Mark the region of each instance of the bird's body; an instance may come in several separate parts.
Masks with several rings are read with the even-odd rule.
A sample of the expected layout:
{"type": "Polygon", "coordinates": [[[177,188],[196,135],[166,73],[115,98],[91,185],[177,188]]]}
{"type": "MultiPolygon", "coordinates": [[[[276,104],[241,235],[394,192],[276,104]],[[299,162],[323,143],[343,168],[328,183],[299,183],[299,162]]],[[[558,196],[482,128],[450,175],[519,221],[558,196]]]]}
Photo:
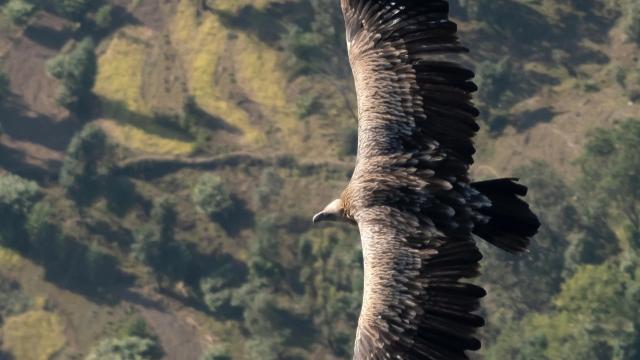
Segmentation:
{"type": "Polygon", "coordinates": [[[473,233],[508,251],[523,251],[539,226],[537,219],[519,197],[526,193],[526,189],[509,178],[471,184],[468,172],[474,152],[472,138],[479,128],[474,119],[479,114],[471,102],[471,93],[477,89],[472,81],[473,73],[445,56],[466,51],[458,42],[455,24],[448,19],[448,2],[440,0],[341,0],[345,20],[348,49],[358,97],[358,152],[356,166],[350,182],[341,196],[315,217],[313,221],[342,220],[357,224],[361,234],[365,278],[363,302],[357,330],[354,359],[430,359],[439,360],[466,359],[465,350],[477,350],[481,345],[474,336],[475,330],[484,323],[482,318],[474,313],[485,290],[460,280],[477,275],[480,255],[473,237],[473,233]]]}

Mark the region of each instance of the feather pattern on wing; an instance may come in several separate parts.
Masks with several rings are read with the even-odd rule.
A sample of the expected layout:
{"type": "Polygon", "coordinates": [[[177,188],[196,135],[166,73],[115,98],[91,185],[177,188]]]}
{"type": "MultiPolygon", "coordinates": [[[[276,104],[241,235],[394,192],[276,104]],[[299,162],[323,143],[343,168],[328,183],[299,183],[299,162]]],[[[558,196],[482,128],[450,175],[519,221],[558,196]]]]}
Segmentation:
{"type": "Polygon", "coordinates": [[[481,344],[474,337],[475,329],[483,324],[483,319],[474,313],[485,290],[460,280],[476,275],[481,256],[471,235],[474,225],[489,221],[481,210],[490,206],[490,200],[469,184],[468,171],[474,152],[472,138],[478,129],[475,118],[479,113],[471,102],[471,93],[477,89],[472,81],[473,72],[441,56],[467,51],[458,43],[455,24],[448,19],[448,2],[436,0],[341,0],[346,24],[349,55],[358,97],[358,154],[356,167],[350,183],[342,196],[346,214],[357,222],[360,229],[365,267],[365,283],[363,303],[357,331],[354,359],[432,359],[437,360],[466,359],[465,350],[477,350],[481,344]]]}

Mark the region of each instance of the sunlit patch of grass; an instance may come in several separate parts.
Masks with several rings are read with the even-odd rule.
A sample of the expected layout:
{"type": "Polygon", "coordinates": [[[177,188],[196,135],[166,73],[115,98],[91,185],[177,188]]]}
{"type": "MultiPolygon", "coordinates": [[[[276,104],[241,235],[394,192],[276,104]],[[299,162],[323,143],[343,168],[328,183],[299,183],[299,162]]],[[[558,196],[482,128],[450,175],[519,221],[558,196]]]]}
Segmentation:
{"type": "MultiPolygon", "coordinates": [[[[150,30],[142,27],[126,27],[116,34],[109,44],[107,50],[98,58],[98,72],[94,92],[105,99],[110,103],[124,105],[129,112],[138,113],[142,115],[150,115],[151,110],[142,97],[143,68],[149,51],[147,41],[150,30]]],[[[105,104],[105,110],[108,116],[115,117],[122,117],[127,112],[118,107],[105,104]]]]}
{"type": "Polygon", "coordinates": [[[298,138],[293,134],[301,124],[295,114],[295,102],[288,98],[286,91],[289,81],[282,65],[283,60],[280,53],[264,44],[252,39],[247,34],[240,34],[236,45],[234,59],[235,69],[238,82],[251,99],[259,104],[276,125],[285,131],[285,136],[290,139],[298,138]]]}
{"type": "Polygon", "coordinates": [[[194,148],[194,143],[168,137],[164,137],[153,133],[147,132],[135,126],[129,124],[121,123],[111,120],[101,120],[99,123],[100,125],[114,142],[130,149],[146,153],[168,155],[181,155],[190,154],[194,148]]]}
{"type": "Polygon", "coordinates": [[[55,314],[50,312],[40,310],[36,310],[8,318],[3,327],[3,337],[4,347],[10,351],[14,358],[22,360],[47,360],[63,349],[66,341],[64,334],[64,327],[59,317],[55,314]]]}
{"type": "Polygon", "coordinates": [[[236,11],[243,7],[243,6],[250,5],[258,9],[262,9],[271,3],[277,2],[272,0],[220,0],[215,2],[215,8],[217,9],[227,11],[236,11]]]}
{"type": "Polygon", "coordinates": [[[11,269],[17,267],[22,264],[23,260],[22,256],[18,253],[13,250],[0,246],[0,268],[11,269]]]}
{"type": "MultiPolygon", "coordinates": [[[[245,142],[254,143],[262,143],[265,139],[264,134],[257,128],[251,124],[249,115],[231,99],[228,83],[232,83],[232,79],[221,79],[218,73],[222,58],[226,56],[225,52],[229,39],[229,31],[221,24],[219,19],[216,15],[208,13],[197,14],[196,4],[190,0],[181,0],[177,7],[175,19],[173,19],[171,32],[172,42],[183,59],[186,68],[188,83],[188,90],[200,107],[209,113],[224,119],[229,124],[242,130],[245,136],[245,142]]],[[[216,8],[221,8],[225,2],[216,3],[216,8]]]]}

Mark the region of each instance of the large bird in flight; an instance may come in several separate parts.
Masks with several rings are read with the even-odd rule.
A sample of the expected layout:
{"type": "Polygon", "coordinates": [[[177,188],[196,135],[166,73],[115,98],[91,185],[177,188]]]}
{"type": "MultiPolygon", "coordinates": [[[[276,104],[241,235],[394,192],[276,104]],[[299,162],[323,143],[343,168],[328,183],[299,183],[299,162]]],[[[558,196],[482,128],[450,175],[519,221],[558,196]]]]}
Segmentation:
{"type": "Polygon", "coordinates": [[[477,275],[481,255],[474,240],[475,235],[504,250],[515,253],[525,250],[540,223],[520,196],[525,196],[527,188],[517,183],[515,179],[502,179],[471,183],[468,172],[475,152],[472,138],[479,129],[475,119],[479,113],[471,102],[471,93],[475,91],[472,72],[451,59],[454,54],[466,51],[456,36],[456,24],[449,20],[448,2],[440,0],[340,0],[345,20],[349,59],[356,85],[358,104],[358,149],[356,166],[350,182],[342,194],[314,217],[314,222],[329,220],[357,224],[361,237],[364,262],[364,293],[355,342],[354,360],[398,359],[423,359],[444,360],[467,359],[465,351],[480,349],[480,343],[473,334],[484,324],[484,319],[475,313],[485,289],[463,281],[477,275]]]}

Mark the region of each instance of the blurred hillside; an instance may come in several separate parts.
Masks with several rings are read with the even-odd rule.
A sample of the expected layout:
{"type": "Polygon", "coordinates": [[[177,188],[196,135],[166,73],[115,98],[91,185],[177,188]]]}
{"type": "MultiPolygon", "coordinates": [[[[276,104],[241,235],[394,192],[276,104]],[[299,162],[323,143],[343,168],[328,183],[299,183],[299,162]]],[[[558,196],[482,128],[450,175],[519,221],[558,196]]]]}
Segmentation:
{"type": "MultiPolygon", "coordinates": [[[[349,179],[356,148],[356,104],[344,41],[338,0],[1,0],[0,8],[0,359],[173,359],[349,359],[361,300],[362,275],[358,231],[344,226],[311,227],[311,216],[338,195],[349,179]]],[[[451,6],[464,43],[472,50],[466,62],[475,69],[480,90],[475,99],[482,111],[475,176],[479,179],[516,175],[530,187],[530,198],[545,224],[528,254],[517,257],[483,246],[486,256],[480,281],[489,291],[482,310],[489,322],[482,334],[485,346],[478,359],[640,359],[640,257],[640,159],[640,7],[636,0],[456,0],[451,6]]]]}

